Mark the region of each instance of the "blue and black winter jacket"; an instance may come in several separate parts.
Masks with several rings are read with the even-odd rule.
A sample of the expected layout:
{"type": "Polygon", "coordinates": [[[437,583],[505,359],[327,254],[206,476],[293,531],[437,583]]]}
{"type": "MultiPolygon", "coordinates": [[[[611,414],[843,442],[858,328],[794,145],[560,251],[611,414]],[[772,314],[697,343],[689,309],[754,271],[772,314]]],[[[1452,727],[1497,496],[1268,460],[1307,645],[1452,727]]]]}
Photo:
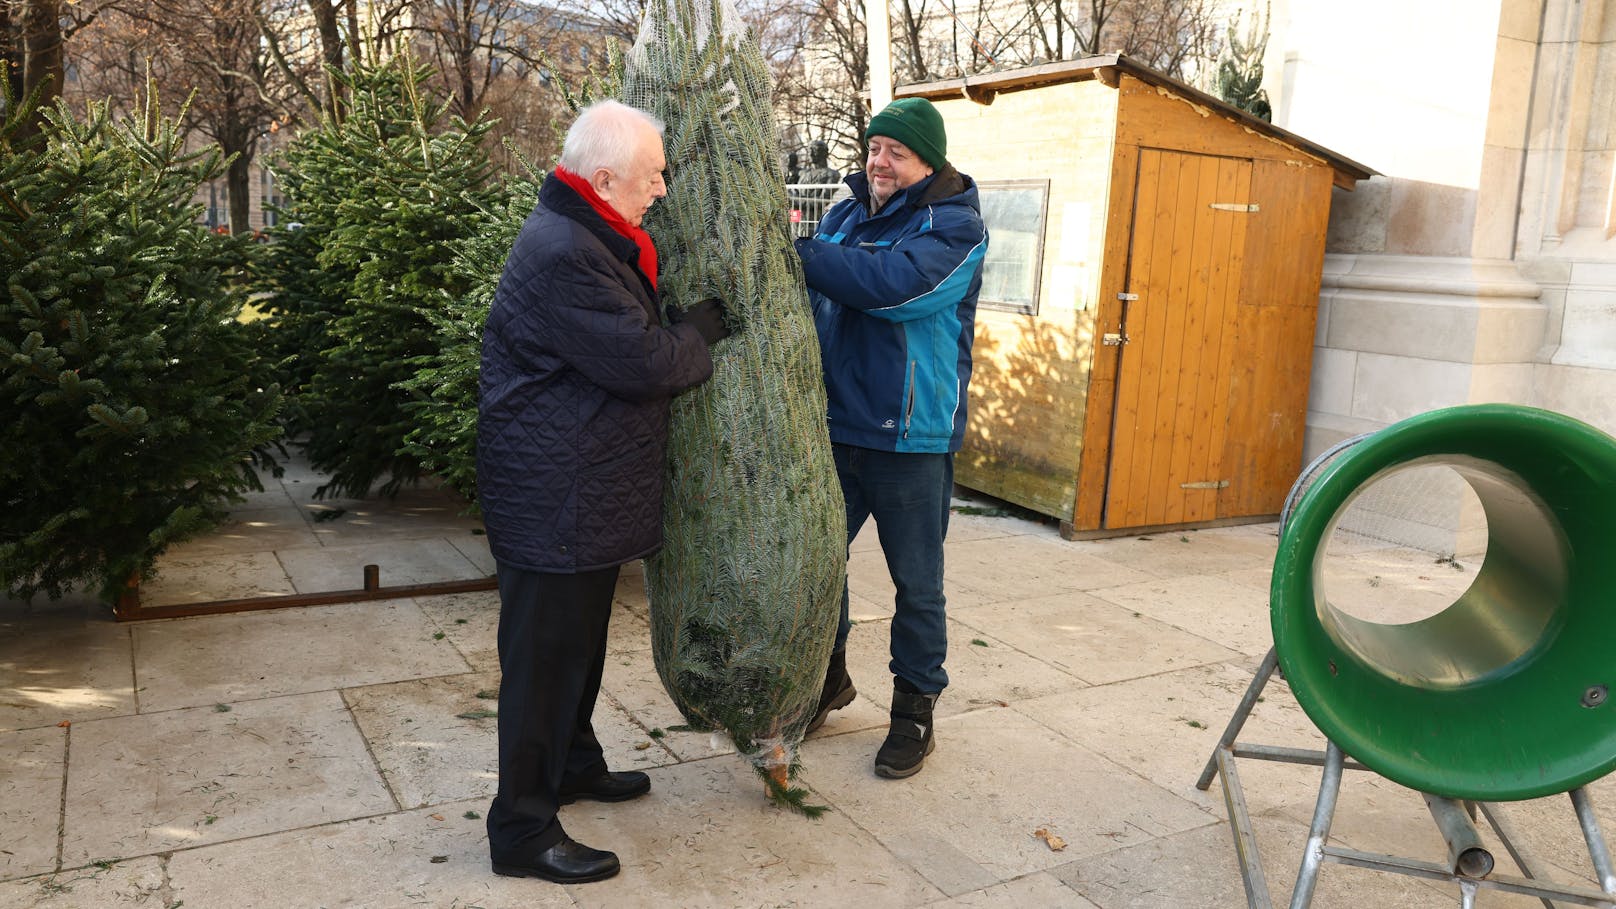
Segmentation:
{"type": "Polygon", "coordinates": [[[957,452],[963,440],[976,306],[987,242],[974,181],[949,165],[896,195],[878,214],[870,215],[868,181],[862,172],[845,178],[853,194],[827,211],[816,236],[797,240],[820,340],[828,397],[829,434],[833,442],[887,451],[936,453],[957,452]]]}

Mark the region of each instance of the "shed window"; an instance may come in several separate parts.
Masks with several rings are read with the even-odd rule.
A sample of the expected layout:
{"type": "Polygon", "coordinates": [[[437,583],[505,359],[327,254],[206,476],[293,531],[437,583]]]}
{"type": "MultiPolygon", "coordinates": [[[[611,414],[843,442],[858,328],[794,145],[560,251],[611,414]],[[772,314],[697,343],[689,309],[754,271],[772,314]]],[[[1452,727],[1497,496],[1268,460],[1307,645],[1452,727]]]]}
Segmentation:
{"type": "Polygon", "coordinates": [[[1024,180],[985,182],[978,184],[983,219],[989,235],[988,250],[984,264],[979,304],[982,308],[1029,314],[1037,314],[1049,180],[1024,180]]]}

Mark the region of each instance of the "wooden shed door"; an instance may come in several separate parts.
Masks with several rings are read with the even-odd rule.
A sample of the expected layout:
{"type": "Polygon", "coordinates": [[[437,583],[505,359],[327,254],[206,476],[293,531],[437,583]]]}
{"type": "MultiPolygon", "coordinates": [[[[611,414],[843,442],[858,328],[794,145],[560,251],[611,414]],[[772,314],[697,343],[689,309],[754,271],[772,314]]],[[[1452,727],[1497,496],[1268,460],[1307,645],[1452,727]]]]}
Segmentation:
{"type": "Polygon", "coordinates": [[[1225,442],[1224,403],[1228,400],[1237,298],[1240,288],[1251,191],[1251,160],[1140,148],[1127,284],[1119,337],[1106,338],[1118,357],[1103,525],[1108,528],[1197,522],[1216,518],[1225,442]]]}

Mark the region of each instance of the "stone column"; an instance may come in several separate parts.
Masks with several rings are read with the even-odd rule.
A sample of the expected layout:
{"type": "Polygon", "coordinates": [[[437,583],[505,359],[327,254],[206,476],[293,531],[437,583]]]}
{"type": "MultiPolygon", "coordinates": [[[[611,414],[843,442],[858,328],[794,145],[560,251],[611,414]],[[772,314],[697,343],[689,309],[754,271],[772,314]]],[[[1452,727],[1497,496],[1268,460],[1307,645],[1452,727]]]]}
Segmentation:
{"type": "Polygon", "coordinates": [[[1616,432],[1616,245],[1612,245],[1612,181],[1616,0],[1411,0],[1368,0],[1349,23],[1336,5],[1315,0],[1289,0],[1281,42],[1287,42],[1280,124],[1384,173],[1351,193],[1336,191],[1323,284],[1309,419],[1309,457],[1342,438],[1438,407],[1492,400],[1551,407],[1616,432]]]}

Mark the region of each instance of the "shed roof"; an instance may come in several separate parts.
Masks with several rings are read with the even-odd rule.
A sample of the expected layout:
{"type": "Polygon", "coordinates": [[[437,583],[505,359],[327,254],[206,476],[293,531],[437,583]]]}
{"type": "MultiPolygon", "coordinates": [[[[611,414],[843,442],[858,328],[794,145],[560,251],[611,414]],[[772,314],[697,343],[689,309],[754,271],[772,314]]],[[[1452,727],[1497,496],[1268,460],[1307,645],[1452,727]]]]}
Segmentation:
{"type": "Polygon", "coordinates": [[[1118,74],[1124,73],[1141,81],[1164,88],[1256,132],[1272,137],[1325,160],[1335,171],[1335,184],[1349,190],[1358,182],[1379,172],[1255,116],[1222,100],[1148,67],[1122,54],[1109,54],[951,79],[898,86],[894,91],[895,97],[924,97],[931,100],[961,97],[989,106],[997,94],[1031,89],[1054,84],[1095,80],[1112,87],[1119,85],[1118,74]]]}

